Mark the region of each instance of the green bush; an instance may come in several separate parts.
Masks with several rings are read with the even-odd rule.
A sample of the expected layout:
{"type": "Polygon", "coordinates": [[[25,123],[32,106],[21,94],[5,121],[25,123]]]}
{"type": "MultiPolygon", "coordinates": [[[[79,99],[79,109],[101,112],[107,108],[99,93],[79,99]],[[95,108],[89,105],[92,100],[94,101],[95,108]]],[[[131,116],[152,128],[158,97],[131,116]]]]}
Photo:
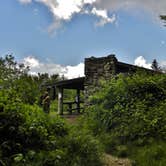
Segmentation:
{"type": "Polygon", "coordinates": [[[100,161],[100,149],[96,140],[92,137],[81,132],[73,131],[74,129],[67,126],[65,122],[58,115],[53,117],[44,113],[38,106],[33,105],[33,106],[20,103],[12,103],[14,104],[9,104],[4,107],[4,111],[0,113],[0,161],[1,165],[28,166],[29,165],[39,166],[43,165],[70,166],[76,165],[74,166],[97,166],[102,164],[100,161]]]}
{"type": "Polygon", "coordinates": [[[2,136],[0,139],[0,149],[2,157],[0,158],[4,158],[5,163],[6,162],[13,163],[13,162],[18,161],[22,162],[23,158],[25,161],[26,155],[27,155],[29,150],[34,150],[35,154],[39,151],[44,150],[44,151],[48,151],[53,150],[59,147],[60,145],[58,138],[61,137],[63,138],[68,132],[68,130],[64,123],[61,119],[57,118],[53,120],[48,117],[36,106],[31,106],[19,104],[15,107],[10,105],[10,107],[6,107],[5,111],[0,113],[0,123],[1,121],[0,128],[0,133],[2,136]],[[8,158],[8,160],[5,159],[8,158]]]}
{"type": "MultiPolygon", "coordinates": [[[[166,141],[166,74],[148,74],[144,72],[138,72],[137,74],[125,76],[121,74],[107,82],[101,81],[100,90],[90,97],[90,100],[92,104],[86,111],[84,122],[84,127],[88,129],[93,132],[93,135],[98,137],[103,143],[106,152],[111,152],[111,153],[121,157],[130,156],[131,147],[145,147],[147,145],[152,145],[152,151],[147,151],[149,152],[149,156],[155,154],[155,146],[153,149],[153,144],[158,141],[166,141]]],[[[162,149],[161,154],[157,154],[160,156],[164,155],[166,158],[166,156],[162,149]]],[[[139,154],[138,159],[139,161],[139,154]]]]}
{"type": "Polygon", "coordinates": [[[135,152],[133,151],[132,150],[133,154],[131,156],[132,160],[133,158],[134,164],[134,165],[139,166],[165,166],[166,160],[166,153],[165,148],[166,150],[166,146],[165,142],[155,142],[155,143],[153,142],[152,144],[144,146],[144,147],[139,148],[135,147],[135,152]]]}
{"type": "Polygon", "coordinates": [[[69,155],[68,158],[73,160],[69,160],[69,165],[86,166],[98,166],[102,165],[101,159],[102,157],[102,152],[99,141],[98,141],[88,133],[83,131],[84,130],[79,131],[76,129],[74,129],[72,133],[70,133],[69,139],[65,140],[69,142],[67,142],[67,151],[69,155]]]}
{"type": "Polygon", "coordinates": [[[99,133],[101,131],[111,132],[115,136],[123,142],[137,140],[141,138],[146,140],[146,138],[154,137],[160,139],[166,139],[166,123],[165,125],[166,117],[166,110],[165,112],[166,104],[166,89],[165,85],[166,81],[166,75],[149,75],[139,73],[128,77],[121,75],[107,83],[102,84],[103,88],[91,98],[91,102],[95,104],[88,110],[88,122],[89,126],[95,133],[99,133]]]}
{"type": "MultiPolygon", "coordinates": [[[[23,64],[18,64],[11,55],[8,55],[4,58],[0,58],[0,137],[0,165],[5,166],[43,166],[97,166],[102,165],[101,160],[101,151],[97,141],[89,134],[84,133],[80,130],[71,128],[55,112],[55,107],[58,102],[53,101],[50,107],[50,114],[45,114],[41,108],[35,104],[41,104],[39,97],[41,95],[39,89],[45,90],[41,83],[52,83],[60,79],[58,75],[49,76],[47,73],[43,74],[38,74],[38,76],[32,76],[28,75],[29,68],[24,66],[23,64]]],[[[67,97],[71,96],[74,97],[74,92],[67,93],[67,97]]],[[[53,92],[50,88],[50,97],[54,98],[53,92]]]]}

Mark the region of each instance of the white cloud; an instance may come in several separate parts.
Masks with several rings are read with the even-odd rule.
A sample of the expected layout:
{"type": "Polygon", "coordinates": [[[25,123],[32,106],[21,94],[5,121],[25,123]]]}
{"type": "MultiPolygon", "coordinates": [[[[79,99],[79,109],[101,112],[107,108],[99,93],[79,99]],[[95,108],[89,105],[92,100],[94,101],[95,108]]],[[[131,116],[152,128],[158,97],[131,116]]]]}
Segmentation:
{"type": "Polygon", "coordinates": [[[50,10],[56,18],[64,20],[70,20],[73,14],[75,13],[79,13],[81,10],[82,4],[82,0],[55,0],[57,1],[53,0],[35,0],[39,2],[40,2],[49,7],[50,10]]]}
{"type": "Polygon", "coordinates": [[[99,7],[109,10],[116,11],[121,9],[123,10],[138,9],[140,8],[157,15],[161,14],[165,14],[166,12],[166,1],[164,0],[157,0],[159,1],[153,0],[96,0],[96,6],[99,7]]]}
{"type": "Polygon", "coordinates": [[[147,63],[146,59],[142,56],[140,56],[136,58],[134,62],[134,65],[146,68],[151,69],[151,63],[147,63]]]}
{"type": "Polygon", "coordinates": [[[106,10],[99,10],[95,8],[93,8],[92,11],[92,13],[105,19],[109,19],[108,15],[106,10]]]}
{"type": "Polygon", "coordinates": [[[84,75],[84,63],[81,63],[75,66],[67,66],[66,69],[67,72],[64,74],[64,76],[70,79],[72,78],[83,77],[84,75]]]}
{"type": "MultiPolygon", "coordinates": [[[[138,66],[150,69],[152,69],[151,65],[153,64],[147,62],[145,58],[142,56],[140,56],[136,58],[134,62],[135,65],[138,66]]],[[[166,73],[166,61],[161,61],[160,63],[159,61],[159,67],[164,71],[162,72],[166,73]]]]}
{"type": "MultiPolygon", "coordinates": [[[[142,11],[143,10],[151,14],[154,18],[159,20],[159,15],[164,14],[166,13],[166,0],[157,0],[159,1],[153,0],[33,0],[35,2],[41,3],[46,6],[47,6],[49,10],[52,14],[53,16],[53,23],[49,26],[48,31],[51,32],[61,27],[62,23],[66,21],[70,21],[74,16],[76,14],[84,14],[95,15],[100,18],[99,22],[95,25],[100,26],[102,26],[108,23],[114,23],[116,19],[115,14],[113,14],[111,18],[108,14],[108,12],[114,13],[120,10],[122,10],[133,13],[138,10],[142,11]]],[[[20,3],[27,4],[32,2],[32,0],[22,0],[18,0],[20,3]]]]}
{"type": "Polygon", "coordinates": [[[51,36],[53,36],[57,33],[56,32],[55,30],[60,28],[62,26],[62,22],[60,20],[56,20],[51,24],[50,24],[47,30],[50,35],[51,33],[51,36]]]}
{"type": "Polygon", "coordinates": [[[94,4],[97,8],[101,8],[112,12],[123,11],[127,12],[131,14],[136,14],[138,17],[138,14],[142,15],[142,13],[146,12],[150,17],[151,15],[152,20],[155,23],[160,24],[162,23],[159,17],[161,15],[165,15],[166,13],[166,0],[130,0],[96,0],[95,4],[94,4]]]}
{"type": "Polygon", "coordinates": [[[166,68],[166,61],[162,61],[160,64],[161,66],[165,66],[166,68]]]}
{"type": "Polygon", "coordinates": [[[159,63],[159,67],[160,65],[162,70],[163,69],[165,72],[166,74],[166,61],[163,61],[159,63]]]}
{"type": "Polygon", "coordinates": [[[23,63],[27,66],[31,67],[29,68],[34,68],[39,66],[39,61],[35,58],[31,56],[29,56],[23,59],[23,63]]]}
{"type": "Polygon", "coordinates": [[[97,1],[95,0],[84,0],[84,3],[87,4],[92,4],[97,1]]]}
{"type": "Polygon", "coordinates": [[[21,3],[24,4],[28,4],[32,2],[32,0],[17,0],[21,3]]]}
{"type": "Polygon", "coordinates": [[[116,21],[116,17],[114,13],[111,18],[110,16],[109,18],[107,10],[101,10],[94,8],[93,8],[91,12],[93,14],[101,18],[99,22],[95,24],[98,26],[103,26],[108,23],[112,23],[116,21]]]}
{"type": "Polygon", "coordinates": [[[50,75],[54,74],[58,74],[62,75],[66,72],[66,68],[58,64],[50,63],[43,63],[38,60],[38,59],[33,56],[27,56],[27,57],[23,59],[23,62],[25,65],[30,67],[30,74],[34,74],[32,75],[36,74],[37,75],[39,73],[49,73],[50,75]]]}
{"type": "MultiPolygon", "coordinates": [[[[95,15],[101,19],[99,23],[97,24],[100,26],[104,25],[108,23],[113,23],[115,20],[116,19],[114,15],[111,17],[108,16],[108,11],[104,9],[98,9],[92,5],[97,1],[95,0],[33,0],[36,2],[41,3],[46,6],[47,6],[50,12],[52,13],[53,17],[53,23],[49,26],[48,31],[48,32],[52,32],[57,29],[60,28],[63,22],[70,21],[73,17],[76,14],[81,13],[79,14],[84,14],[95,15]],[[86,5],[90,5],[90,9],[89,7],[87,10],[86,5]]],[[[32,2],[32,0],[18,0],[22,3],[28,3],[32,2]]]]}
{"type": "Polygon", "coordinates": [[[30,71],[29,73],[33,75],[37,75],[39,73],[47,73],[51,75],[54,74],[59,74],[60,76],[64,75],[65,77],[69,79],[74,78],[80,77],[84,76],[84,65],[85,64],[81,63],[75,66],[63,66],[59,64],[51,63],[50,62],[44,63],[40,62],[38,59],[33,56],[28,56],[23,59],[23,62],[25,65],[30,67],[30,71]]]}

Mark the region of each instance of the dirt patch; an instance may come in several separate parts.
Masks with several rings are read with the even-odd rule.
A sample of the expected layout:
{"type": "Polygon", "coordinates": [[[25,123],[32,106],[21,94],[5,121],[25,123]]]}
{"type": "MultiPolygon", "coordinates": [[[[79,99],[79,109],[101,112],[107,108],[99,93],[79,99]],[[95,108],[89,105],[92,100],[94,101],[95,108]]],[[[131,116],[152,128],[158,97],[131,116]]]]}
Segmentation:
{"type": "Polygon", "coordinates": [[[113,156],[109,154],[105,154],[104,156],[105,166],[132,166],[131,161],[129,159],[123,158],[118,158],[113,156]]]}
{"type": "Polygon", "coordinates": [[[77,119],[81,116],[78,114],[75,115],[75,114],[71,115],[62,115],[61,117],[65,119],[68,123],[72,124],[76,124],[77,123],[77,119]]]}

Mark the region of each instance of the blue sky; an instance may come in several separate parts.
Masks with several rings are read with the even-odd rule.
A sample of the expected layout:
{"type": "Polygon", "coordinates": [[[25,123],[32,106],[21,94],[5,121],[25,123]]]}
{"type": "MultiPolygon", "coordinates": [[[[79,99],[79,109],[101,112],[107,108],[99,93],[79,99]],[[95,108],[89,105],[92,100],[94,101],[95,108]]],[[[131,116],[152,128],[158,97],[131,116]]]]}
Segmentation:
{"type": "Polygon", "coordinates": [[[166,64],[166,29],[158,17],[159,14],[166,14],[166,4],[165,0],[161,0],[157,1],[153,0],[142,1],[142,0],[129,1],[115,0],[53,0],[5,0],[0,3],[0,56],[12,53],[18,61],[25,61],[34,67],[34,71],[42,71],[41,66],[46,70],[60,72],[64,66],[65,70],[70,70],[65,67],[77,66],[84,61],[84,58],[92,56],[106,56],[109,54],[115,54],[119,60],[124,62],[134,64],[135,60],[138,58],[147,64],[152,62],[152,60],[156,58],[161,64],[166,64]]]}

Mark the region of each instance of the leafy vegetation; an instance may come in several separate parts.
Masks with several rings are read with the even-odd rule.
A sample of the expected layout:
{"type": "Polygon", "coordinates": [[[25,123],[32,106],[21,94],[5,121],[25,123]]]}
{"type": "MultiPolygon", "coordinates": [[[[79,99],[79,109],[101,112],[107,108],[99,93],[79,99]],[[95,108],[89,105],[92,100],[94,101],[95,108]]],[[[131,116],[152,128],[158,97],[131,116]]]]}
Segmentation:
{"type": "MultiPolygon", "coordinates": [[[[5,166],[13,165],[14,166],[27,166],[31,165],[38,166],[44,165],[53,166],[97,166],[102,165],[101,160],[101,149],[97,140],[89,134],[74,129],[65,123],[65,121],[57,115],[53,116],[50,114],[45,114],[41,108],[37,105],[40,94],[40,85],[47,82],[50,83],[60,78],[56,76],[51,77],[46,74],[40,74],[37,76],[32,76],[28,75],[28,68],[15,62],[14,57],[10,56],[6,56],[3,60],[3,58],[0,59],[0,130],[0,165],[5,166]]],[[[54,109],[51,105],[51,109],[54,109]]]]}
{"type": "MultiPolygon", "coordinates": [[[[58,75],[49,76],[48,74],[38,74],[38,76],[30,76],[28,73],[29,69],[22,64],[18,64],[11,55],[0,59],[0,149],[0,165],[6,166],[10,165],[17,166],[27,166],[31,165],[38,166],[44,165],[57,166],[99,166],[103,165],[103,149],[107,152],[119,157],[129,157],[133,165],[146,166],[165,166],[166,160],[166,152],[165,154],[166,142],[166,75],[158,72],[150,74],[143,71],[139,71],[135,74],[129,75],[120,74],[108,82],[101,81],[100,90],[90,97],[91,104],[93,105],[86,109],[84,116],[80,119],[79,123],[74,126],[70,125],[55,113],[57,103],[51,104],[51,114],[45,114],[42,109],[38,106],[41,93],[40,88],[43,83],[50,83],[60,79],[58,75]]],[[[75,95],[75,91],[66,91],[66,97],[72,99],[75,95]]],[[[156,67],[156,61],[153,66],[156,67]]]]}
{"type": "Polygon", "coordinates": [[[62,166],[67,165],[71,166],[76,165],[82,166],[89,165],[96,165],[96,166],[100,164],[100,150],[98,145],[94,138],[89,135],[85,135],[81,133],[76,133],[69,127],[65,123],[61,118],[57,116],[52,118],[51,116],[47,115],[37,106],[33,105],[33,106],[22,104],[15,103],[15,105],[5,106],[4,111],[0,113],[0,133],[2,137],[0,139],[0,163],[3,165],[54,165],[62,166]]]}
{"type": "MultiPolygon", "coordinates": [[[[12,55],[6,55],[4,58],[0,57],[0,90],[6,95],[9,100],[13,100],[17,99],[26,104],[31,104],[38,103],[39,97],[43,92],[45,89],[44,85],[43,87],[42,85],[47,83],[51,83],[57,81],[61,79],[58,75],[53,75],[49,76],[47,73],[43,74],[38,73],[38,75],[28,75],[29,69],[30,68],[26,66],[17,62],[12,55]]],[[[53,97],[51,92],[51,95],[52,99],[53,97]]]]}
{"type": "Polygon", "coordinates": [[[155,71],[161,71],[161,66],[160,68],[156,59],[155,58],[152,62],[151,68],[155,71]]]}
{"type": "Polygon", "coordinates": [[[166,21],[166,15],[160,15],[160,19],[163,20],[164,24],[166,21]]]}
{"type": "Polygon", "coordinates": [[[118,156],[123,157],[128,156],[135,160],[138,165],[146,165],[146,157],[149,157],[149,161],[151,161],[151,166],[156,164],[158,160],[152,157],[154,152],[161,160],[160,165],[164,165],[166,156],[164,151],[166,136],[166,123],[165,125],[166,117],[166,75],[162,74],[149,74],[140,71],[133,75],[125,76],[121,74],[114,78],[108,82],[102,81],[100,91],[91,97],[91,103],[94,105],[86,110],[87,115],[84,120],[85,121],[85,127],[92,131],[94,135],[98,137],[102,141],[105,146],[106,151],[118,156]],[[146,152],[145,156],[139,156],[140,152],[135,149],[141,149],[146,152]],[[156,142],[160,142],[163,146],[158,147],[156,142]],[[150,147],[151,151],[147,149],[150,147]],[[158,154],[158,150],[160,151],[158,154]]]}

